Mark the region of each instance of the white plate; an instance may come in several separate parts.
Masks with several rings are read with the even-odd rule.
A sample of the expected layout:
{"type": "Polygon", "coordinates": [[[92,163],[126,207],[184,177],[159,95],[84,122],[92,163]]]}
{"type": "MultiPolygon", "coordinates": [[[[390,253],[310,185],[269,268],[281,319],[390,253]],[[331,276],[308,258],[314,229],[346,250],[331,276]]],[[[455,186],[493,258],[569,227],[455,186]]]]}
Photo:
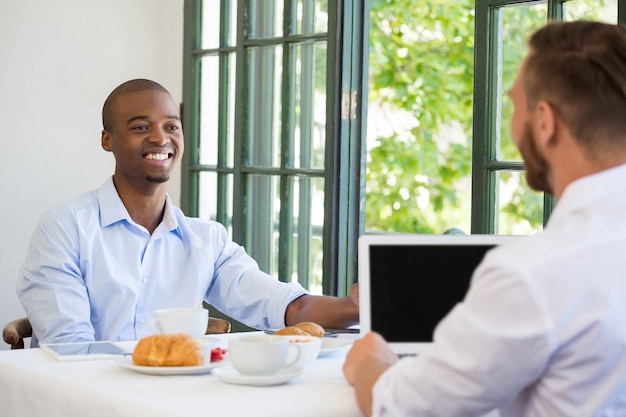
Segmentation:
{"type": "Polygon", "coordinates": [[[335,338],[330,338],[326,337],[322,339],[322,343],[319,356],[323,356],[330,355],[336,352],[346,348],[352,345],[354,339],[343,338],[339,337],[335,338]]]}
{"type": "Polygon", "coordinates": [[[220,361],[213,362],[199,366],[164,367],[152,366],[140,366],[134,365],[131,356],[126,356],[115,361],[121,367],[145,374],[156,375],[197,375],[210,373],[211,371],[220,366],[223,366],[228,363],[226,358],[220,361]]]}
{"type": "Polygon", "coordinates": [[[214,369],[212,373],[223,382],[240,385],[266,386],[283,384],[298,376],[302,371],[302,369],[298,367],[290,367],[283,369],[276,374],[259,376],[255,375],[243,375],[241,374],[231,366],[227,366],[223,367],[219,367],[214,369]]]}

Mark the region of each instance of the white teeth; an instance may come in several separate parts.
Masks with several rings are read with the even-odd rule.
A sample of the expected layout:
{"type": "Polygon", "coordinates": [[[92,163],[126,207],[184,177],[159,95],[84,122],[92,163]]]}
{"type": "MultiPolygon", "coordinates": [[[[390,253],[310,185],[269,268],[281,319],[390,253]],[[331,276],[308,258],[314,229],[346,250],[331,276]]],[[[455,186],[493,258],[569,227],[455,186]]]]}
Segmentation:
{"type": "Polygon", "coordinates": [[[155,160],[164,160],[168,158],[168,154],[166,153],[161,153],[159,154],[146,154],[145,157],[146,159],[155,160]]]}

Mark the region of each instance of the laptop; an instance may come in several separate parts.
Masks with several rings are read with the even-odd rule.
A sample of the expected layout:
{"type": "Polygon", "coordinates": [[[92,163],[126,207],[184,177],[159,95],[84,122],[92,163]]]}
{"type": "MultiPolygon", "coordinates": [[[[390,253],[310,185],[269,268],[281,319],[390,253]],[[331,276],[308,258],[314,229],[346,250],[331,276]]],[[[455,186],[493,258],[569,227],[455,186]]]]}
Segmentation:
{"type": "Polygon", "coordinates": [[[518,238],[520,236],[486,235],[414,235],[392,234],[367,234],[360,236],[358,244],[358,266],[360,297],[360,331],[362,335],[370,331],[377,331],[388,341],[392,350],[399,355],[411,355],[418,354],[431,343],[435,327],[457,303],[463,300],[468,290],[473,271],[491,248],[518,238]]]}

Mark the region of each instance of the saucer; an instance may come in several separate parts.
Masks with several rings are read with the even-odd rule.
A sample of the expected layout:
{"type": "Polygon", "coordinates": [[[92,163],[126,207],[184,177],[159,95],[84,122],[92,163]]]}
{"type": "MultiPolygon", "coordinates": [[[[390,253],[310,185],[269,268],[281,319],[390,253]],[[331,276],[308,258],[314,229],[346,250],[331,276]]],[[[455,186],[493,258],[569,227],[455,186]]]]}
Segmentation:
{"type": "Polygon", "coordinates": [[[352,345],[354,340],[349,338],[323,338],[319,356],[327,356],[331,355],[352,345]]]}
{"type": "Polygon", "coordinates": [[[242,375],[230,365],[213,369],[212,374],[222,381],[227,383],[241,385],[265,386],[278,385],[283,384],[291,380],[301,374],[302,370],[301,368],[296,366],[284,368],[277,373],[272,375],[242,375]]]}
{"type": "Polygon", "coordinates": [[[121,367],[140,373],[152,375],[198,375],[210,373],[219,367],[226,365],[226,359],[197,366],[162,367],[156,366],[142,366],[134,365],[131,356],[126,356],[115,361],[121,367]]]}

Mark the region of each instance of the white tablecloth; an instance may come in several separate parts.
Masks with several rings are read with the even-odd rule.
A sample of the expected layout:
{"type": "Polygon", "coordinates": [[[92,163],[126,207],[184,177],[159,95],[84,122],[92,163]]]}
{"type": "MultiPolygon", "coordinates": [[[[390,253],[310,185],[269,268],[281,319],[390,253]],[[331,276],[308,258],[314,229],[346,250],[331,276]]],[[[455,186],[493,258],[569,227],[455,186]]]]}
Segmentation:
{"type": "MultiPolygon", "coordinates": [[[[141,374],[121,367],[113,360],[102,360],[71,362],[58,362],[39,349],[0,351],[0,416],[59,417],[143,417],[170,417],[283,416],[314,417],[334,416],[349,417],[362,415],[357,406],[353,389],[346,381],[341,370],[347,349],[319,358],[312,364],[305,366],[302,374],[285,385],[265,387],[232,385],[222,382],[211,374],[190,376],[161,376],[141,374]]],[[[234,334],[218,335],[222,347],[227,348],[227,338],[238,336],[234,334]]]]}

